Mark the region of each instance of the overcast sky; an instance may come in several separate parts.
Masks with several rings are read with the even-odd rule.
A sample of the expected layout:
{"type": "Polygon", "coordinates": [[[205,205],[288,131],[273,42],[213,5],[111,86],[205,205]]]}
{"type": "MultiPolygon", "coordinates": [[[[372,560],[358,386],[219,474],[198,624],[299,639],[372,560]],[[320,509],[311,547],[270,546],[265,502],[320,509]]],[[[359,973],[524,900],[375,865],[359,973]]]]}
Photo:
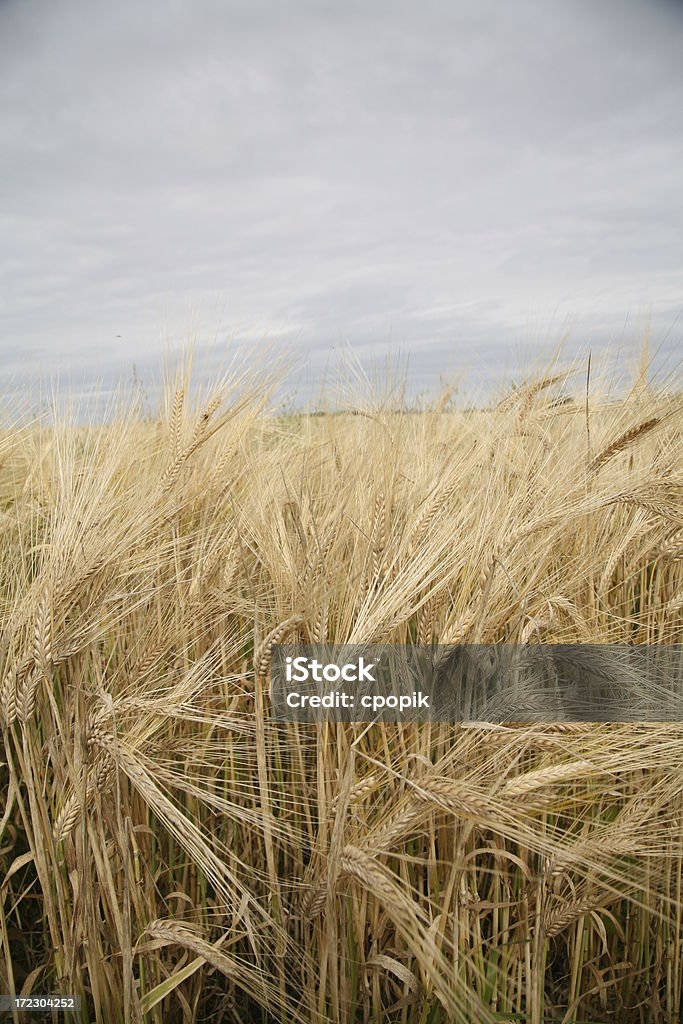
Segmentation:
{"type": "Polygon", "coordinates": [[[319,2],[239,0],[0,0],[0,373],[12,376],[81,369],[106,374],[155,361],[164,343],[174,347],[186,337],[256,346],[264,339],[300,353],[302,372],[316,373],[332,351],[350,343],[364,357],[390,351],[411,352],[412,366],[425,378],[477,366],[481,372],[514,365],[554,344],[569,326],[569,351],[604,344],[629,347],[649,315],[655,347],[672,354],[683,338],[683,4],[672,0],[415,0],[319,2]]]}

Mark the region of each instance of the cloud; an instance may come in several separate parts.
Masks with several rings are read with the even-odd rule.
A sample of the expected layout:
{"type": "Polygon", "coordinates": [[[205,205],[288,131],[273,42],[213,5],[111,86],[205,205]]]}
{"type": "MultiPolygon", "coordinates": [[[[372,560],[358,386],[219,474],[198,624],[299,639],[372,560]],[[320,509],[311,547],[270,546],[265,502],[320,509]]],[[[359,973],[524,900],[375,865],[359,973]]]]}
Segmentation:
{"type": "Polygon", "coordinates": [[[680,7],[627,0],[497,3],[490,0],[352,3],[195,1],[147,5],[70,0],[53,5],[26,0],[0,6],[0,275],[0,357],[6,373],[95,366],[107,373],[158,353],[162,337],[179,340],[189,331],[237,337],[244,346],[268,335],[308,353],[325,353],[345,338],[360,350],[410,344],[428,377],[439,373],[447,343],[457,359],[499,363],[536,323],[554,324],[573,316],[604,343],[635,310],[649,312],[662,337],[683,305],[683,211],[679,184],[683,167],[683,79],[679,69],[683,27],[680,7]]]}

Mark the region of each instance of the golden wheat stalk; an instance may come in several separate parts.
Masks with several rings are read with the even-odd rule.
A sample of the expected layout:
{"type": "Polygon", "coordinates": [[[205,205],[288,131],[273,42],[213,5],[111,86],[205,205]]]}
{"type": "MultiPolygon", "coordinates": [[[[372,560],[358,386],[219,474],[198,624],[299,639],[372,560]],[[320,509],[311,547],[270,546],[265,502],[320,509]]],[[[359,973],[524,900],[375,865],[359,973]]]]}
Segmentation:
{"type": "Polygon", "coordinates": [[[295,612],[272,629],[257,647],[254,653],[253,661],[257,677],[266,678],[269,674],[272,656],[272,646],[280,643],[287,637],[304,621],[303,613],[295,612]]]}
{"type": "Polygon", "coordinates": [[[595,473],[613,458],[654,429],[661,421],[660,416],[652,416],[625,431],[607,445],[593,457],[588,467],[591,472],[595,473]]]}

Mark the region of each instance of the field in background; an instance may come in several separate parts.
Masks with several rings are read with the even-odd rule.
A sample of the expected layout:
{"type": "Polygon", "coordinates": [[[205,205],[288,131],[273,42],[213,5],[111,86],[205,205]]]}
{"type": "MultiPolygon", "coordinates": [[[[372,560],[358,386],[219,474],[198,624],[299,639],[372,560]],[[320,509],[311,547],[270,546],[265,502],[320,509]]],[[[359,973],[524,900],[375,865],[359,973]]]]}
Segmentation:
{"type": "Polygon", "coordinates": [[[453,414],[444,403],[412,416],[369,402],[352,415],[273,417],[260,384],[229,381],[192,408],[184,381],[170,390],[166,413],[157,422],[126,416],[105,427],[19,427],[0,433],[0,915],[0,992],[77,993],[91,1021],[380,1022],[563,1021],[678,1022],[683,1009],[683,725],[389,726],[285,726],[269,720],[269,644],[288,641],[683,643],[683,399],[638,385],[620,402],[558,403],[551,398],[561,383],[551,378],[522,385],[492,410],[453,414]]]}

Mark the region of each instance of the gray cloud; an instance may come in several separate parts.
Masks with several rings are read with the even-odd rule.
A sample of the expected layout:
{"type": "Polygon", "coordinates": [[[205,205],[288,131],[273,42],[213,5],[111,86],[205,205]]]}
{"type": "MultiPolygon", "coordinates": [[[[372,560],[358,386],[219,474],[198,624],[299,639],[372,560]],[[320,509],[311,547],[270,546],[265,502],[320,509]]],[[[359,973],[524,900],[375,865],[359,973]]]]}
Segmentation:
{"type": "Polygon", "coordinates": [[[425,381],[465,364],[498,367],[522,351],[551,350],[569,317],[577,333],[569,349],[622,337],[624,320],[646,312],[666,352],[681,341],[678,327],[665,336],[683,305],[683,206],[679,185],[683,168],[683,9],[668,0],[568,0],[560,5],[527,0],[511,5],[485,0],[347,3],[161,0],[155,4],[23,0],[0,5],[0,357],[6,375],[70,368],[112,371],[157,357],[163,335],[173,344],[193,329],[199,338],[232,336],[246,347],[266,335],[307,354],[309,374],[323,366],[331,347],[348,342],[363,355],[408,347],[425,381]]]}

